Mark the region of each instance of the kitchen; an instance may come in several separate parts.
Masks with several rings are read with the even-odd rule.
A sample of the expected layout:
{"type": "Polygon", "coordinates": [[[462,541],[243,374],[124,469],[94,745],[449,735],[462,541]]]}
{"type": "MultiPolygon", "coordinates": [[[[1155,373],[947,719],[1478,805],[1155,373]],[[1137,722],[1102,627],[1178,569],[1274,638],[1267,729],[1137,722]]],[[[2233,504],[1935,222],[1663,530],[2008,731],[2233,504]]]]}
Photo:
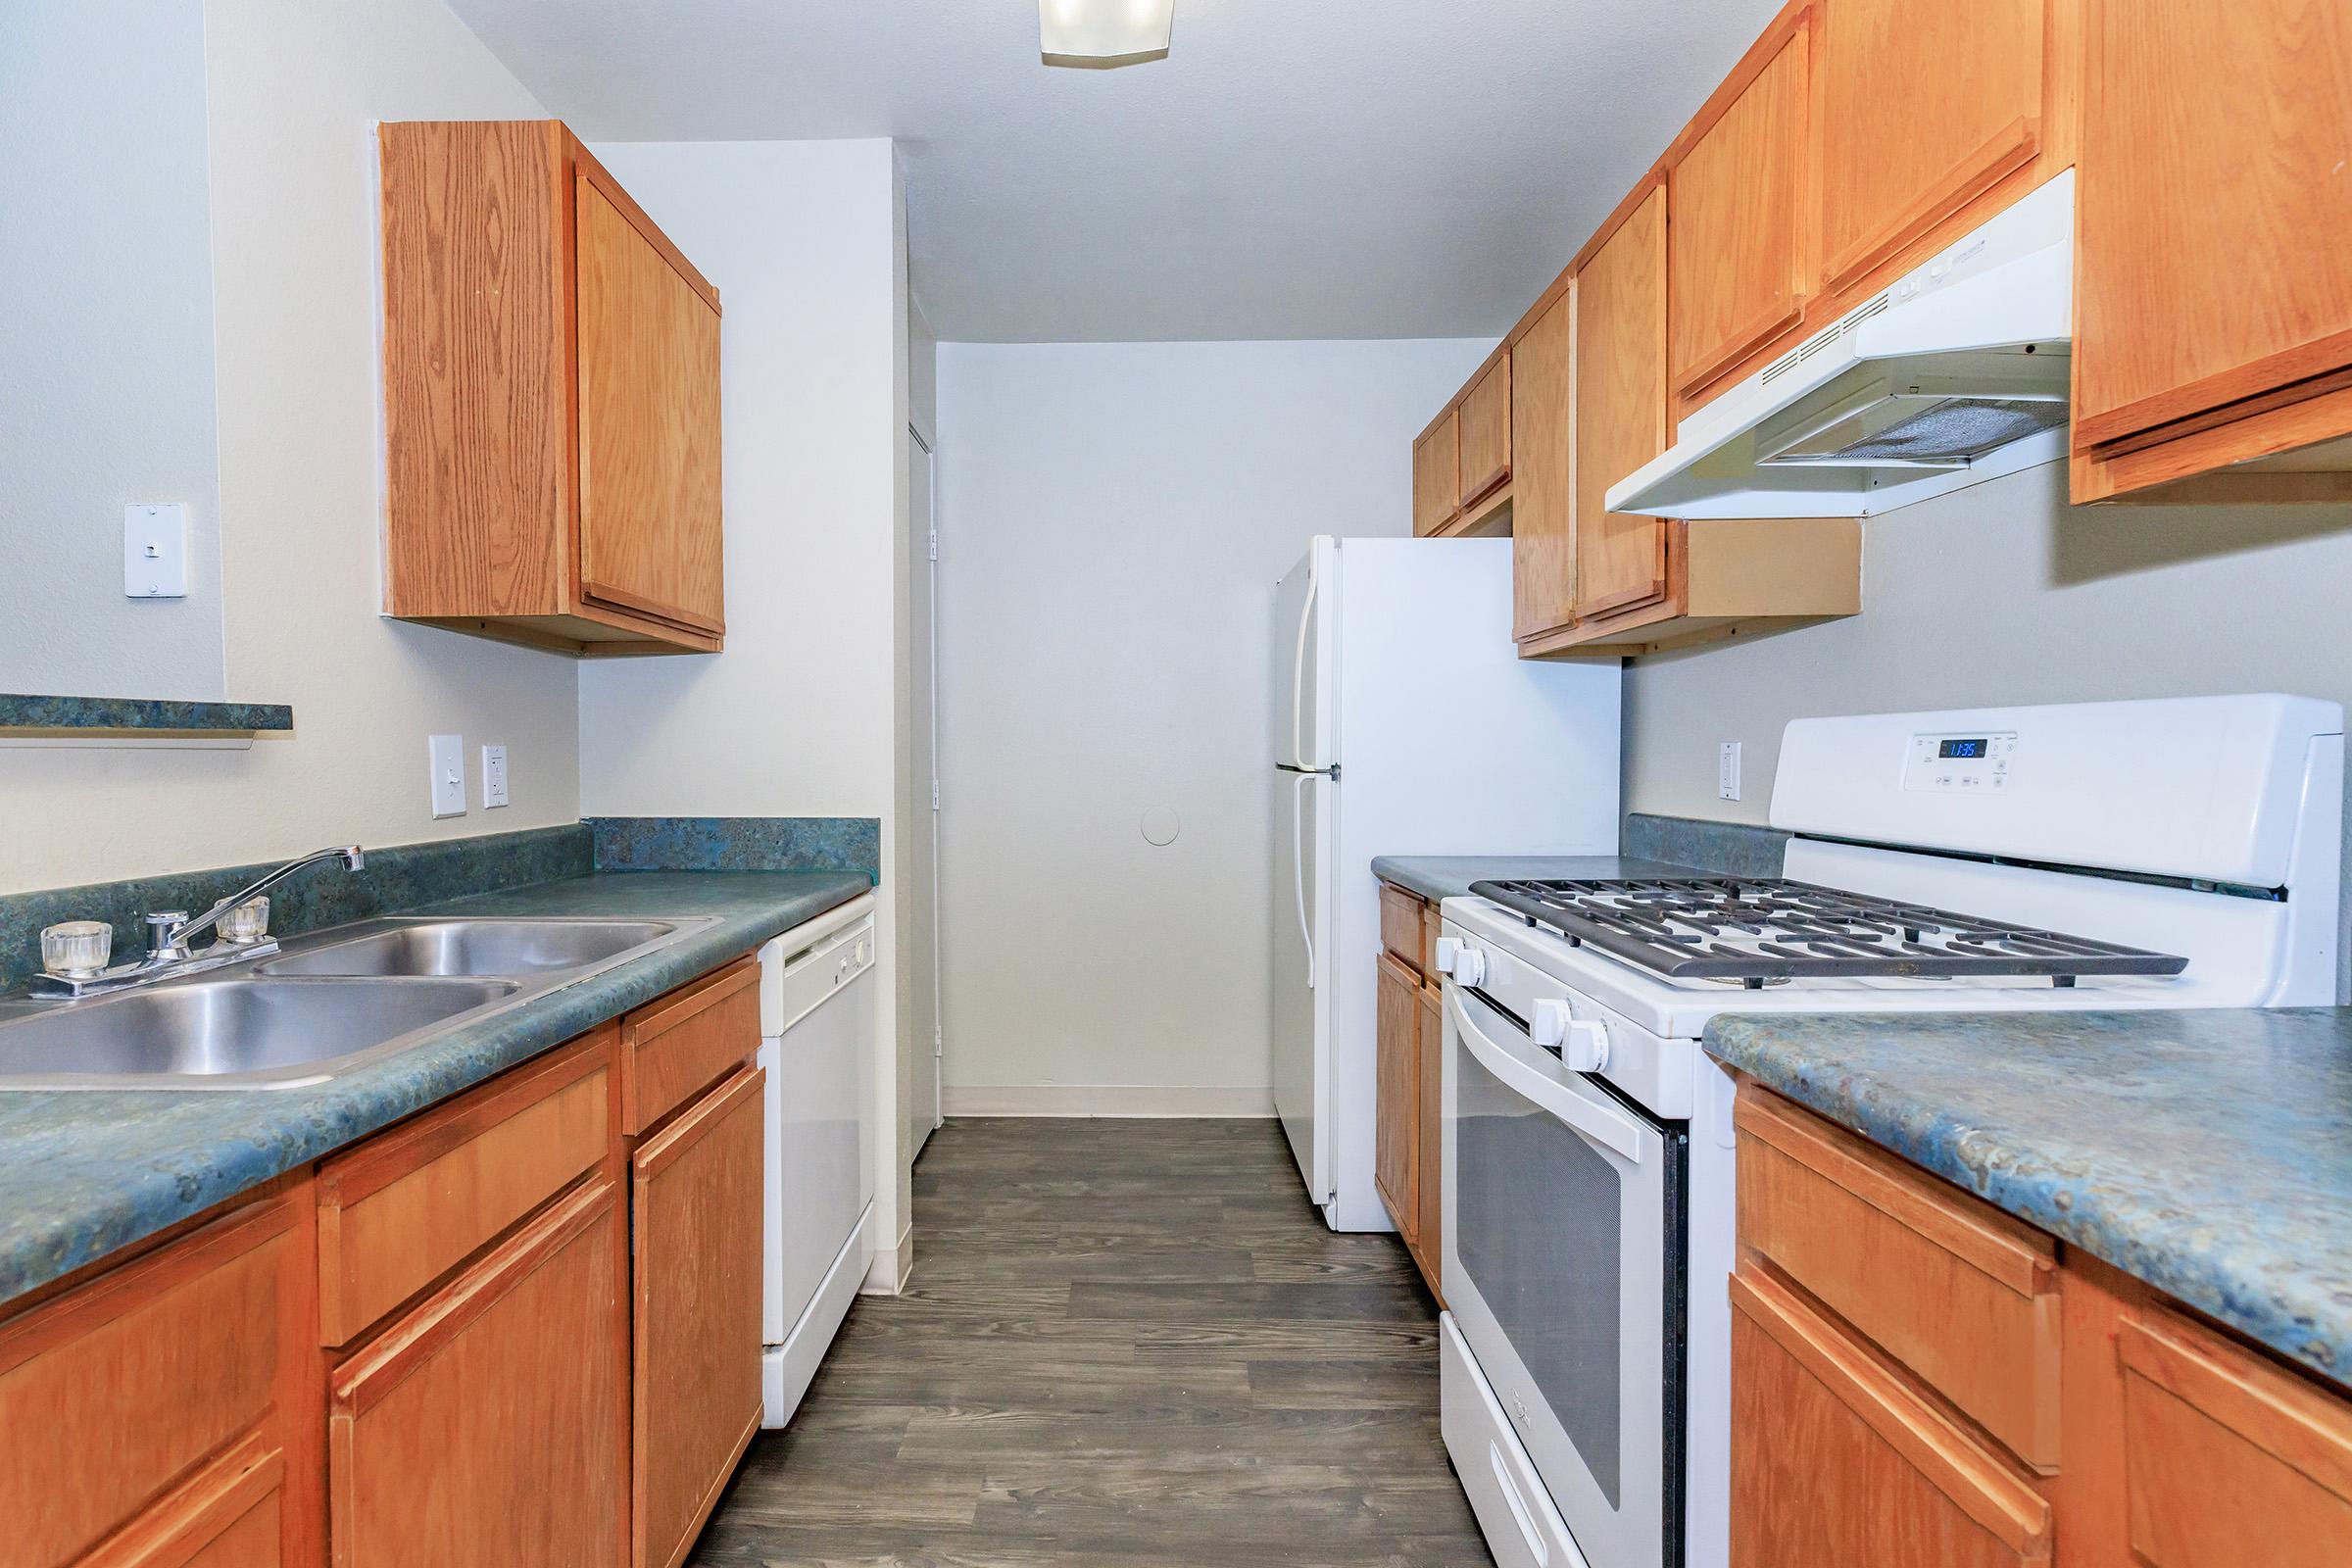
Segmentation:
{"type": "Polygon", "coordinates": [[[207,0],[128,7],[33,0],[0,22],[8,357],[0,698],[0,1264],[1,1563],[824,1561],[2308,1564],[2352,1556],[2352,1279],[2341,776],[2352,220],[2332,192],[2352,117],[2352,29],[2332,6],[2186,4],[2157,31],[2113,0],[1716,0],[1694,7],[1286,8],[1005,5],[958,10],[207,0]]]}

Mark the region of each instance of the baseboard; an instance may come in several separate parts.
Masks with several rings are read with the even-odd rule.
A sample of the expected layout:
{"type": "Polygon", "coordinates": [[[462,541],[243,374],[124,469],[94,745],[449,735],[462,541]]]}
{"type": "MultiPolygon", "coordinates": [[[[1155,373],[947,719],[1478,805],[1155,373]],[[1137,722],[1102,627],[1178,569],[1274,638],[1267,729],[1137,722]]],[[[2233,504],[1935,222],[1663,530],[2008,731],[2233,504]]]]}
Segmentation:
{"type": "Polygon", "coordinates": [[[1004,1086],[948,1086],[943,1089],[944,1113],[949,1117],[1171,1118],[1271,1118],[1275,1113],[1270,1087],[1249,1088],[1047,1084],[1004,1086]]]}
{"type": "Polygon", "coordinates": [[[895,1245],[875,1247],[869,1267],[858,1294],[895,1296],[903,1293],[911,1271],[913,1260],[913,1234],[910,1222],[901,1233],[895,1245]]]}

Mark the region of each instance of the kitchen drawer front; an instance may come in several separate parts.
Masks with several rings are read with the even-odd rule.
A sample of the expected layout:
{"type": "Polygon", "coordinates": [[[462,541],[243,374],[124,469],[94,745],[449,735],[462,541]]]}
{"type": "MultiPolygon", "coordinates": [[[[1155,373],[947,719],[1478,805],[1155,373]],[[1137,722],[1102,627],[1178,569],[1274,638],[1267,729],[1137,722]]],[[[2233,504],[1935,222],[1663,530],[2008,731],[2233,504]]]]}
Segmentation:
{"type": "Polygon", "coordinates": [[[1443,918],[1439,903],[1431,902],[1423,905],[1421,910],[1421,935],[1418,963],[1422,977],[1433,984],[1441,979],[1436,960],[1436,944],[1442,932],[1443,918]]]}
{"type": "Polygon", "coordinates": [[[1423,919],[1424,902],[1412,893],[1385,882],[1380,887],[1381,935],[1384,948],[1400,963],[1411,969],[1418,979],[1423,970],[1423,919]]]}
{"type": "Polygon", "coordinates": [[[671,993],[625,1016],[621,1022],[623,1131],[633,1137],[642,1134],[701,1091],[717,1082],[758,1053],[760,1042],[759,963],[749,955],[713,974],[671,993]]]}
{"type": "Polygon", "coordinates": [[[281,1516],[286,1467],[285,1456],[255,1433],[202,1472],[198,1477],[77,1564],[77,1568],[275,1568],[285,1560],[281,1516]]]}
{"type": "Polygon", "coordinates": [[[9,1568],[45,1568],[78,1559],[99,1541],[129,1524],[206,1460],[270,1424],[284,1357],[283,1336],[301,1331],[282,1320],[295,1238],[292,1204],[281,1198],[251,1205],[26,1314],[0,1333],[0,1427],[16,1437],[0,1479],[0,1561],[9,1568]]]}
{"type": "Polygon", "coordinates": [[[524,1218],[612,1152],[612,1085],[615,1029],[611,1024],[543,1060],[514,1069],[468,1095],[321,1165],[318,1181],[320,1343],[343,1346],[524,1218]]]}
{"type": "Polygon", "coordinates": [[[1826,1565],[1936,1565],[1939,1568],[2032,1568],[2051,1561],[2052,1507],[2022,1476],[1915,1394],[1865,1349],[1767,1275],[1742,1273],[1733,1277],[1732,1559],[1743,1568],[1822,1568],[1826,1565]]]}
{"type": "Polygon", "coordinates": [[[2352,1408],[2183,1318],[2154,1308],[2121,1325],[2116,1344],[2124,1374],[2124,1445],[2130,1543],[2137,1561],[2151,1568],[2270,1568],[2281,1564],[2352,1563],[2352,1408]]]}
{"type": "Polygon", "coordinates": [[[2055,1243],[1787,1102],[1743,1084],[1737,1109],[1739,1131],[1739,1231],[1742,1247],[1771,1261],[2037,1471],[2050,1474],[2058,1466],[2061,1323],[2055,1243]]]}

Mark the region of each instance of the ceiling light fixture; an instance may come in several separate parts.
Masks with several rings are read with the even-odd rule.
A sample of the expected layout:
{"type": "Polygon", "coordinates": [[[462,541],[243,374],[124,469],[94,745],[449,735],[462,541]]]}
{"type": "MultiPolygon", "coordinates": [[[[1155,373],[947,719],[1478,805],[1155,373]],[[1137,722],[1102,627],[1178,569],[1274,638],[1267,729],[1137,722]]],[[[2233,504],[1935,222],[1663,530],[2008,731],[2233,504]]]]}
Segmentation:
{"type": "Polygon", "coordinates": [[[1163,59],[1169,52],[1175,0],[1039,0],[1042,59],[1049,66],[1101,70],[1163,59]]]}

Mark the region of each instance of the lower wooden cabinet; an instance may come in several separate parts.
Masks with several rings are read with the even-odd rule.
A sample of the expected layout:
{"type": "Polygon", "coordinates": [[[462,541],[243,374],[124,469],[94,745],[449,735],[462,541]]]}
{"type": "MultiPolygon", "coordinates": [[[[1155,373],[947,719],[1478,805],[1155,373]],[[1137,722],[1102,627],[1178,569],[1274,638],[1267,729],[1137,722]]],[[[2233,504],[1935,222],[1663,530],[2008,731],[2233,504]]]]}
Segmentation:
{"type": "Polygon", "coordinates": [[[1425,981],[1419,995],[1418,1065],[1418,1100],[1419,1144],[1416,1204],[1418,1211],[1416,1255],[1433,1295],[1443,1306],[1444,1215],[1443,1125],[1444,1117],[1442,1075],[1444,1056],[1442,991],[1438,984],[1425,981]]]}
{"type": "Polygon", "coordinates": [[[1420,1032],[1419,980],[1385,951],[1377,960],[1375,1184],[1408,1248],[1418,1247],[1420,1223],[1420,1032]]]}
{"type": "Polygon", "coordinates": [[[619,1190],[601,1176],[553,1206],[449,1282],[334,1373],[329,1390],[329,1505],[332,1559],[338,1568],[512,1568],[515,1565],[615,1564],[622,1560],[624,1388],[619,1350],[629,1331],[616,1264],[627,1244],[619,1190]]]}
{"type": "Polygon", "coordinates": [[[764,1073],[756,1068],[740,1072],[692,1105],[635,1152],[630,1162],[631,1204],[635,1223],[632,1405],[632,1561],[642,1568],[669,1568],[684,1557],[761,1420],[761,1230],[764,1073]]]}

